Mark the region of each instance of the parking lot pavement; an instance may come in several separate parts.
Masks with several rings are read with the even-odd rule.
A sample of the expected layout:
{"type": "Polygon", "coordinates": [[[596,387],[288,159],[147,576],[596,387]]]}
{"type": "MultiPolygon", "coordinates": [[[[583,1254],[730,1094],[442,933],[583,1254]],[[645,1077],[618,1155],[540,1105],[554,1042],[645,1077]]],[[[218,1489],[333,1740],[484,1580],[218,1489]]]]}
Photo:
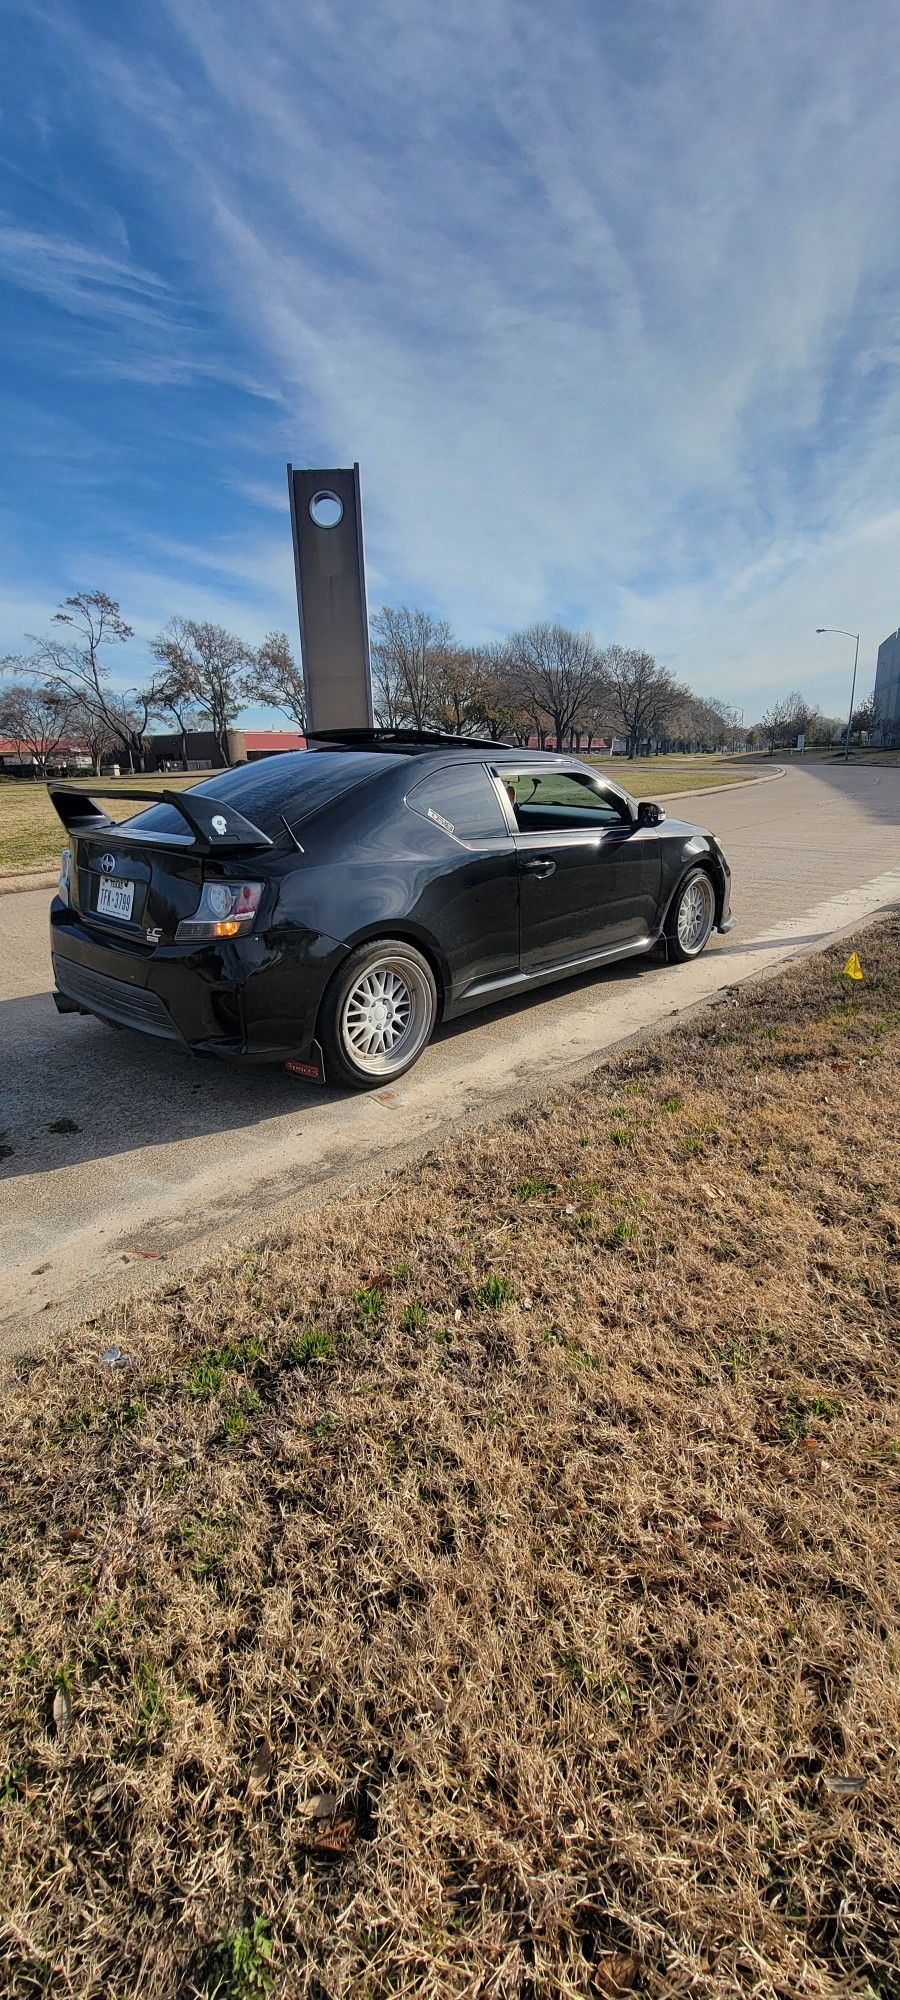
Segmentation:
{"type": "Polygon", "coordinates": [[[457,1126],[491,1116],[569,1074],[584,1070],[624,1038],[673,1019],[725,986],[771,969],[900,899],[900,769],[818,765],[792,768],[777,782],[672,803],[669,811],[710,823],[724,844],[733,870],[732,908],[740,926],[692,966],[666,966],[655,955],[491,1010],[441,1030],[417,1068],[392,1089],[362,1096],[301,1083],[279,1069],[227,1068],[80,1017],[57,1015],[52,1004],[46,928],[47,891],[0,896],[0,1352],[34,1348],[49,1329],[195,1262],[227,1254],[235,1243],[336,1188],[365,1179],[435,1143],[457,1126]]]}

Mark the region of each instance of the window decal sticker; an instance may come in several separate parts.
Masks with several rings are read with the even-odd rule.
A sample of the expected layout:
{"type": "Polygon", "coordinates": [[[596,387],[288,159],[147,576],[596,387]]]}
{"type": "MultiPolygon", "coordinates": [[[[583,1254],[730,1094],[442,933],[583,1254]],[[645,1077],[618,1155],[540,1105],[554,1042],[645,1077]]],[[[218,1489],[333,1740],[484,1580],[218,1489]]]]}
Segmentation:
{"type": "Polygon", "coordinates": [[[455,829],[454,824],[441,815],[431,807],[426,808],[426,816],[437,824],[450,835],[454,835],[455,829]]]}

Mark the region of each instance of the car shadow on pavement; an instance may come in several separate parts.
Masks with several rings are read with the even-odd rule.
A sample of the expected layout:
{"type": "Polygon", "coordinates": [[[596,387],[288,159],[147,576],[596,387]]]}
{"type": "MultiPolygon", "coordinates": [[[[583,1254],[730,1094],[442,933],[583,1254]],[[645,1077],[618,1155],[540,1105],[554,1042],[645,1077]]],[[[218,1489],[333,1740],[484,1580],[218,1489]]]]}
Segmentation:
{"type": "MultiPolygon", "coordinates": [[[[108,1026],[91,1017],[57,1015],[47,990],[0,1001],[0,1046],[4,1051],[3,1083],[0,1092],[0,1181],[102,1163],[119,1155],[147,1153],[146,1175],[160,1172],[150,1149],[229,1138],[239,1131],[290,1117],[302,1122],[329,1106],[338,1134],[351,1143],[356,1109],[372,1095],[290,1076],[279,1063],[254,1064],[199,1057],[174,1044],[108,1026]]],[[[434,1037],[434,1051],[508,1020],[512,1034],[540,1008],[567,997],[574,1007],[593,995],[601,1005],[606,991],[621,993],[626,984],[651,979],[668,967],[663,945],[647,954],[501,1000],[438,1027],[434,1037]]],[[[712,943],[726,984],[729,963],[786,942],[777,936],[742,941],[739,933],[712,943]]],[[[406,1101],[414,1100],[417,1070],[399,1080],[406,1101]]],[[[790,938],[792,948],[825,942],[818,932],[790,938]]],[[[484,1041],[476,1041],[472,1054],[484,1055],[484,1041]]],[[[421,1060],[424,1075],[431,1059],[429,1050],[421,1060]]]]}
{"type": "Polygon", "coordinates": [[[235,1130],[354,1095],[289,1076],[279,1064],[240,1064],[194,1056],[178,1046],[76,1015],[57,1016],[47,991],[0,1001],[0,1046],[5,1051],[0,1092],[0,1181],[22,1174],[48,1173],[151,1147],[233,1134],[235,1130]]]}
{"type": "MultiPolygon", "coordinates": [[[[150,1149],[229,1136],[242,1129],[292,1116],[302,1120],[329,1105],[337,1126],[352,1128],[355,1108],[377,1093],[365,1093],[289,1076],[280,1063],[257,1064],[198,1057],[172,1043],[111,1027],[92,1017],[57,1014],[47,991],[0,1002],[0,1044],[7,1053],[0,1104],[0,1182],[24,1175],[48,1174],[150,1149]]],[[[503,1020],[524,1021],[540,1007],[567,994],[575,1004],[587,994],[646,977],[666,964],[661,948],[651,953],[501,1001],[438,1027],[433,1040],[434,1049],[503,1020]]],[[[417,1070],[398,1080],[405,1098],[414,1094],[417,1070]]],[[[421,1063],[426,1071],[431,1051],[426,1051],[421,1063]]]]}

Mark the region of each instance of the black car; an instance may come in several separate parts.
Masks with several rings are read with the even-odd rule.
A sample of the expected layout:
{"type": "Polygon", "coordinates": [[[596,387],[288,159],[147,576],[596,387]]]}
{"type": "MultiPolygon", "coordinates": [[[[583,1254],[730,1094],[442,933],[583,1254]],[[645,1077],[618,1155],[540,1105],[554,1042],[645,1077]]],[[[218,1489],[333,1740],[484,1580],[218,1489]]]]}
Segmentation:
{"type": "Polygon", "coordinates": [[[396,1079],[421,1055],[437,1022],[561,978],[646,952],[663,939],[673,959],[697,958],[714,930],[730,929],[728,864],[713,835],[630,795],[574,757],[419,732],[346,732],[297,751],[221,773],[184,790],[151,793],[155,802],[122,824],[110,819],[97,799],[124,794],[51,786],[51,796],[71,838],[50,916],[56,1004],[210,1054],[286,1061],[291,1070],[365,1088],[396,1079]]]}

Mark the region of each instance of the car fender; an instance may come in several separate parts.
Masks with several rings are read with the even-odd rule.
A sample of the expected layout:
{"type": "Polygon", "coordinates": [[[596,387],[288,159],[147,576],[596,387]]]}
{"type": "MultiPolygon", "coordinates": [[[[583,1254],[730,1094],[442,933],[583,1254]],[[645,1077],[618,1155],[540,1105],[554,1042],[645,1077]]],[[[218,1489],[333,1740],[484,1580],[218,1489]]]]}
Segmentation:
{"type": "Polygon", "coordinates": [[[672,857],[665,870],[672,883],[665,897],[661,918],[661,928],[665,928],[674,901],[687,875],[696,867],[704,867],[710,875],[714,885],[716,901],[716,925],[721,921],[726,891],[726,877],[724,861],[711,837],[699,832],[692,832],[680,845],[676,858],[672,857]]]}
{"type": "Polygon", "coordinates": [[[396,938],[416,946],[428,961],[436,980],[438,991],[438,1018],[442,1017],[445,1004],[451,993],[451,979],[449,967],[444,953],[434,934],[411,918],[395,919],[384,916],[379,920],[362,926],[347,940],[347,950],[351,951],[368,942],[382,938],[396,938]]]}

